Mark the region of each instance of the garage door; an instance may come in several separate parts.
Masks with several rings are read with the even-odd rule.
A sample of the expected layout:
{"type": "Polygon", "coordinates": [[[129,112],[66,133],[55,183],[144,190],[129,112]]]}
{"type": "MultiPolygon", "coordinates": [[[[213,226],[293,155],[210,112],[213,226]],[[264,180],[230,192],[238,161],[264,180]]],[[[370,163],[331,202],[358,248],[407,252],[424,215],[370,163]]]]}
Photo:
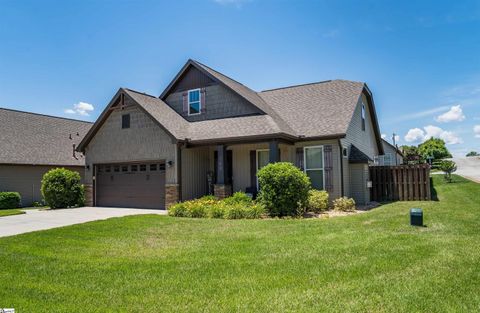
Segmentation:
{"type": "Polygon", "coordinates": [[[96,190],[96,206],[115,207],[146,208],[153,209],[164,209],[165,205],[165,164],[162,162],[154,163],[117,164],[103,165],[97,165],[96,190]]]}

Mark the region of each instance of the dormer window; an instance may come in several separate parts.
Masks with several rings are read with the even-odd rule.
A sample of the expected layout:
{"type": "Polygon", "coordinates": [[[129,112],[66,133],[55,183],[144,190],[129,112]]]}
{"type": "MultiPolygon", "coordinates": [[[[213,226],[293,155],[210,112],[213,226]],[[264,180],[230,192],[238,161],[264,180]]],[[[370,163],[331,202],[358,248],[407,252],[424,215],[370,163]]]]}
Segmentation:
{"type": "Polygon", "coordinates": [[[365,119],[366,116],[365,107],[364,103],[362,102],[361,116],[362,122],[362,131],[365,131],[366,124],[365,119]]]}
{"type": "Polygon", "coordinates": [[[188,115],[196,115],[201,113],[201,108],[200,93],[200,89],[195,89],[193,90],[189,90],[188,93],[188,115]]]}

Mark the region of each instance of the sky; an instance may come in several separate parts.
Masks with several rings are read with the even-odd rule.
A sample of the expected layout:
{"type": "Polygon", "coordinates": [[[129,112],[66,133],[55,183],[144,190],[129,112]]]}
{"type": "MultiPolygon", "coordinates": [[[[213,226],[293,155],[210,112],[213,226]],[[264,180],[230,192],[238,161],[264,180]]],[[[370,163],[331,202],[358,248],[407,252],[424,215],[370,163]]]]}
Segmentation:
{"type": "Polygon", "coordinates": [[[390,141],[395,132],[398,144],[417,144],[432,136],[444,139],[453,155],[461,156],[472,150],[480,151],[480,1],[313,1],[221,0],[169,1],[28,1],[0,0],[0,107],[94,121],[120,87],[127,87],[158,96],[189,58],[197,60],[239,81],[257,91],[284,86],[334,79],[344,79],[366,82],[373,94],[382,134],[390,141]]]}

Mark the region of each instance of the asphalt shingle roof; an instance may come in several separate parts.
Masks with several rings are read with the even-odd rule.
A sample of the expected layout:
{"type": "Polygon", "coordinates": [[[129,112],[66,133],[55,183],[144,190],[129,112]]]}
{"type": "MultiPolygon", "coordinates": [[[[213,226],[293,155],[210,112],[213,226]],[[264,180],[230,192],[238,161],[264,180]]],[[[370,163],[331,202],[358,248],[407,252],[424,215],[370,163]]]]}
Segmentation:
{"type": "Polygon", "coordinates": [[[93,123],[81,121],[13,110],[0,108],[0,164],[54,165],[73,166],[81,166],[85,164],[84,156],[77,152],[76,154],[77,160],[73,156],[73,144],[77,145],[88,131],[93,123]]]}

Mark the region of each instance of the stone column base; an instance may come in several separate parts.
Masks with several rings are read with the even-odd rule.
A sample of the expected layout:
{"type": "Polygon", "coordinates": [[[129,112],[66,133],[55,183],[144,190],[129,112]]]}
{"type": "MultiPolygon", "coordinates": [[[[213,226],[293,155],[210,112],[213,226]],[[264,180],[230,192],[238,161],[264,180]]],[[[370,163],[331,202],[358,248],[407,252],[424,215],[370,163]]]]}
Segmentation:
{"type": "Polygon", "coordinates": [[[214,196],[215,196],[219,199],[223,199],[228,197],[232,195],[232,187],[231,185],[223,184],[215,184],[214,187],[214,196]]]}
{"type": "Polygon", "coordinates": [[[93,200],[93,185],[91,184],[84,184],[85,202],[85,206],[92,206],[94,205],[93,200]]]}
{"type": "Polygon", "coordinates": [[[180,197],[179,188],[180,188],[179,184],[165,184],[165,208],[167,209],[176,203],[180,201],[179,195],[180,197]]]}

